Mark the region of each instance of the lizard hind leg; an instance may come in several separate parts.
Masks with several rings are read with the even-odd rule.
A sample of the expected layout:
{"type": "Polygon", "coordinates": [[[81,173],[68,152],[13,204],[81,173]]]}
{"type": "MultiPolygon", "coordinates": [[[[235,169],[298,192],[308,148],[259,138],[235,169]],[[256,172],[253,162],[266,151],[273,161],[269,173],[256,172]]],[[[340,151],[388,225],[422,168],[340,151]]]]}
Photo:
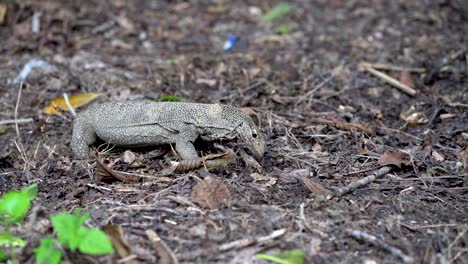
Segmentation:
{"type": "Polygon", "coordinates": [[[93,144],[96,140],[96,135],[92,127],[88,124],[84,124],[80,122],[76,122],[73,129],[71,145],[75,159],[86,159],[89,155],[89,146],[93,144]]]}
{"type": "Polygon", "coordinates": [[[192,142],[180,140],[178,140],[177,142],[176,140],[176,144],[175,148],[177,153],[180,157],[181,159],[186,160],[193,160],[199,158],[199,157],[192,142]]]}

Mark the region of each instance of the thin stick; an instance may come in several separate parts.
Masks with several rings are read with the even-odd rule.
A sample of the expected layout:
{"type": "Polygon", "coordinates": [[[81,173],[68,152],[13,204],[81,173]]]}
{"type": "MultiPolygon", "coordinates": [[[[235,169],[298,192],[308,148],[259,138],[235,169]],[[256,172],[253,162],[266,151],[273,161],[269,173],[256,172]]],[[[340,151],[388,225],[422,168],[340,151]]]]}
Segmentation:
{"type": "Polygon", "coordinates": [[[18,117],[18,112],[19,106],[22,90],[23,85],[23,81],[21,81],[19,88],[16,105],[15,108],[14,116],[15,122],[15,126],[17,137],[18,138],[14,141],[17,148],[24,162],[24,166],[23,171],[26,175],[29,182],[29,174],[27,173],[29,165],[30,165],[26,154],[23,146],[21,142],[21,138],[19,128],[18,121],[17,123],[18,117]]]}
{"type": "Polygon", "coordinates": [[[68,94],[67,93],[63,93],[64,100],[69,110],[69,111],[72,115],[74,118],[76,115],[76,114],[75,110],[71,104],[69,100],[68,94]]]}
{"type": "Polygon", "coordinates": [[[33,118],[22,118],[18,119],[14,119],[2,120],[0,121],[0,125],[2,125],[17,124],[33,122],[34,121],[33,118]]]}
{"type": "Polygon", "coordinates": [[[375,246],[383,249],[389,252],[393,255],[398,257],[399,258],[405,263],[413,263],[414,259],[410,256],[404,254],[402,250],[391,245],[383,241],[377,237],[368,233],[362,231],[356,230],[349,230],[348,228],[347,232],[350,236],[358,240],[363,241],[375,246]]]}
{"type": "Polygon", "coordinates": [[[417,91],[410,87],[393,78],[386,74],[371,67],[371,65],[364,63],[360,64],[366,71],[379,78],[393,86],[410,95],[413,96],[417,93],[417,91]]]}
{"type": "Polygon", "coordinates": [[[353,182],[343,187],[336,190],[335,189],[335,194],[338,196],[342,196],[357,189],[358,188],[369,184],[370,183],[374,182],[377,178],[381,177],[386,174],[390,172],[392,168],[389,166],[384,166],[370,175],[353,182]]]}
{"type": "Polygon", "coordinates": [[[150,241],[153,243],[153,247],[159,256],[160,258],[160,262],[158,263],[169,264],[177,264],[179,263],[175,255],[171,249],[168,246],[153,230],[149,229],[148,228],[145,232],[150,241]]]}
{"type": "Polygon", "coordinates": [[[218,249],[220,251],[225,251],[234,249],[238,249],[247,247],[256,243],[263,243],[274,239],[284,235],[286,233],[286,229],[279,229],[274,231],[270,234],[269,235],[256,238],[246,238],[226,243],[219,246],[218,249]]]}
{"type": "Polygon", "coordinates": [[[389,64],[381,63],[376,63],[362,62],[365,64],[375,69],[384,70],[398,71],[402,71],[413,72],[422,73],[426,72],[426,69],[422,68],[404,67],[389,64]]]}

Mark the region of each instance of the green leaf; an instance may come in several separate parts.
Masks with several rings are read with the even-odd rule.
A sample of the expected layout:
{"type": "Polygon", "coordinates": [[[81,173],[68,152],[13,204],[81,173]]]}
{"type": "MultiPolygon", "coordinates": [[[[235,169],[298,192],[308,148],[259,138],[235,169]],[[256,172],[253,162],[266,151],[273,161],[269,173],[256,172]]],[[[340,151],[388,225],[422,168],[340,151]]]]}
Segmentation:
{"type": "Polygon", "coordinates": [[[305,255],[304,251],[297,249],[292,249],[294,250],[289,250],[274,254],[257,254],[256,256],[261,259],[267,260],[275,263],[282,264],[304,264],[305,260],[305,255]]]}
{"type": "Polygon", "coordinates": [[[3,251],[0,250],[0,261],[6,261],[7,259],[7,258],[3,251]]]}
{"type": "Polygon", "coordinates": [[[40,246],[37,248],[33,249],[34,254],[35,252],[36,258],[36,264],[59,264],[62,257],[62,254],[60,250],[55,247],[54,245],[56,241],[54,239],[50,238],[45,238],[40,240],[40,246]]]}
{"type": "Polygon", "coordinates": [[[292,27],[290,23],[285,23],[283,24],[282,24],[275,28],[275,32],[278,34],[280,34],[284,35],[290,33],[292,29],[292,27]]]}
{"type": "Polygon", "coordinates": [[[80,240],[80,229],[82,229],[81,225],[89,218],[89,213],[82,215],[80,210],[75,210],[74,215],[70,214],[64,213],[51,216],[51,221],[55,232],[57,233],[59,242],[64,245],[69,247],[71,251],[75,251],[79,244],[80,240]]]}
{"type": "Polygon", "coordinates": [[[186,99],[181,97],[175,96],[164,96],[159,98],[153,101],[157,102],[179,102],[186,101],[186,99]]]}
{"type": "Polygon", "coordinates": [[[288,3],[279,3],[269,11],[268,12],[261,16],[260,21],[263,22],[268,22],[274,20],[283,16],[289,13],[293,9],[293,5],[292,5],[288,3]]]}
{"type": "Polygon", "coordinates": [[[3,223],[7,225],[14,223],[18,223],[22,221],[26,215],[30,207],[30,201],[29,196],[27,192],[9,191],[1,198],[0,203],[0,218],[3,223]]]}
{"type": "Polygon", "coordinates": [[[32,184],[32,185],[25,187],[22,188],[21,192],[25,192],[27,193],[29,198],[31,201],[35,199],[37,197],[38,191],[38,185],[36,184],[32,184]]]}
{"type": "Polygon", "coordinates": [[[0,233],[0,246],[4,246],[7,245],[17,247],[24,247],[26,244],[26,242],[20,238],[16,236],[12,235],[8,233],[0,233]]]}
{"type": "Polygon", "coordinates": [[[83,235],[80,241],[79,248],[82,253],[93,255],[99,255],[110,254],[114,252],[111,241],[108,237],[104,232],[97,228],[88,229],[88,228],[84,229],[83,235]]]}

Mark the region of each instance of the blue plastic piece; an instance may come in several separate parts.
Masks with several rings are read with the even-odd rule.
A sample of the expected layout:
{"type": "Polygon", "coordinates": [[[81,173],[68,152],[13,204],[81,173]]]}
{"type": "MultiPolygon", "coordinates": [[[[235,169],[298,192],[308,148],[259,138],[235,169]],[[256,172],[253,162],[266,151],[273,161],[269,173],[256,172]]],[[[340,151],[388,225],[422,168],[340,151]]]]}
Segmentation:
{"type": "Polygon", "coordinates": [[[236,44],[239,39],[239,37],[238,36],[233,34],[229,34],[224,44],[223,49],[225,52],[229,52],[230,51],[234,48],[236,44]]]}

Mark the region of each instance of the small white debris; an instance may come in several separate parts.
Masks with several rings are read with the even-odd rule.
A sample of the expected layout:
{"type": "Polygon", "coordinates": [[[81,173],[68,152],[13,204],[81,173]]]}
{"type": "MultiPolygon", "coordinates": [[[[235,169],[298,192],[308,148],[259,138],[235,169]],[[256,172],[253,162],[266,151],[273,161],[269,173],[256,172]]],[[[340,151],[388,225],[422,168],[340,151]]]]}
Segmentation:
{"type": "Polygon", "coordinates": [[[13,81],[14,84],[19,83],[26,80],[26,79],[33,69],[38,68],[39,68],[48,73],[53,72],[58,70],[55,66],[48,63],[42,60],[36,59],[32,59],[26,63],[21,71],[13,81]]]}

